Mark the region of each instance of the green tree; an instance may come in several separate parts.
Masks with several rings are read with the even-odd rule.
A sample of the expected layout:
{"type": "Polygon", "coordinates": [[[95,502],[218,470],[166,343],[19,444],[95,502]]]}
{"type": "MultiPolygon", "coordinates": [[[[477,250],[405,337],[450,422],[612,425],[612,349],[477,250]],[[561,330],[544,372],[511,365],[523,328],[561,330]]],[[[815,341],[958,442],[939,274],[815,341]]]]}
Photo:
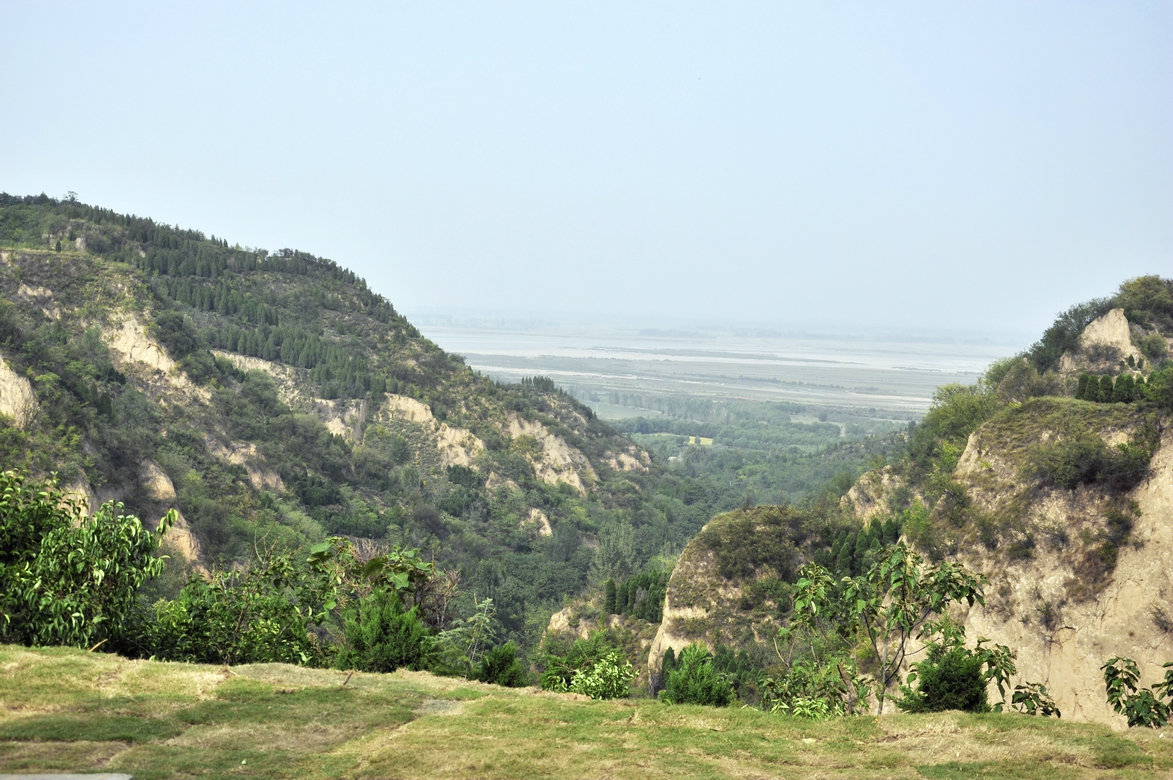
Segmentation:
{"type": "Polygon", "coordinates": [[[1173,363],[1149,375],[1144,392],[1145,397],[1160,408],[1167,410],[1173,410],[1173,363]]]}
{"type": "Polygon", "coordinates": [[[138,587],[161,571],[165,561],[155,556],[162,536],[175,519],[174,511],[167,513],[153,532],[146,530],[136,516],[124,514],[122,504],[107,502],[92,517],[85,514],[82,502],[65,496],[53,482],[42,484],[26,480],[23,476],[8,470],[0,474],[0,641],[36,645],[63,645],[87,647],[118,639],[134,606],[138,587]]]}
{"type": "Polygon", "coordinates": [[[617,593],[615,579],[608,578],[605,584],[604,613],[609,615],[617,613],[617,593]]]}
{"type": "Polygon", "coordinates": [[[431,637],[415,608],[405,610],[398,593],[380,589],[350,605],[343,613],[345,641],[334,663],[338,668],[374,672],[391,672],[401,667],[416,669],[423,668],[431,647],[431,637]]]}
{"type": "Polygon", "coordinates": [[[670,703],[679,704],[689,703],[720,707],[728,705],[733,697],[733,689],[727,677],[716,670],[713,661],[713,657],[703,645],[694,643],[682,650],[673,670],[668,673],[663,698],[670,703]]]}
{"type": "Polygon", "coordinates": [[[1090,400],[1088,397],[1088,388],[1091,376],[1091,375],[1085,372],[1078,377],[1076,390],[1075,391],[1074,397],[1079,400],[1090,400]]]}
{"type": "Polygon", "coordinates": [[[950,605],[961,602],[984,604],[981,576],[956,563],[927,564],[920,555],[901,544],[890,547],[860,577],[845,577],[836,584],[825,569],[813,563],[804,566],[796,583],[792,624],[805,628],[808,634],[817,634],[823,646],[829,647],[834,663],[845,669],[843,675],[849,690],[853,670],[865,661],[874,671],[875,680],[872,687],[877,703],[877,713],[882,712],[887,691],[899,680],[910,643],[915,640],[926,643],[943,638],[956,629],[948,621],[946,611],[950,605]],[[861,650],[866,650],[866,658],[849,658],[861,650]]]}
{"type": "Polygon", "coordinates": [[[1113,396],[1113,402],[1130,403],[1135,400],[1134,396],[1135,380],[1131,374],[1122,374],[1116,379],[1113,396]]]}
{"type": "Polygon", "coordinates": [[[989,710],[987,688],[982,657],[960,645],[949,647],[939,644],[929,646],[927,658],[915,664],[906,677],[907,685],[902,686],[903,698],[897,701],[898,708],[907,712],[930,712],[950,710],[958,710],[972,712],[985,712],[989,710]],[[913,682],[919,683],[914,690],[910,687],[913,682]]]}
{"type": "Polygon", "coordinates": [[[474,612],[466,618],[455,621],[454,625],[440,632],[435,639],[434,650],[430,671],[443,675],[472,677],[482,665],[487,652],[492,646],[498,631],[495,605],[490,597],[474,602],[474,612]]]}
{"type": "Polygon", "coordinates": [[[529,684],[529,677],[521,661],[517,656],[517,649],[515,644],[511,641],[501,645],[497,645],[485,653],[472,679],[479,681],[507,687],[523,687],[529,684]]]}
{"type": "Polygon", "coordinates": [[[1099,378],[1100,387],[1099,396],[1099,400],[1104,403],[1111,403],[1114,399],[1115,391],[1114,386],[1115,382],[1113,377],[1108,374],[1104,374],[1099,378]]]}

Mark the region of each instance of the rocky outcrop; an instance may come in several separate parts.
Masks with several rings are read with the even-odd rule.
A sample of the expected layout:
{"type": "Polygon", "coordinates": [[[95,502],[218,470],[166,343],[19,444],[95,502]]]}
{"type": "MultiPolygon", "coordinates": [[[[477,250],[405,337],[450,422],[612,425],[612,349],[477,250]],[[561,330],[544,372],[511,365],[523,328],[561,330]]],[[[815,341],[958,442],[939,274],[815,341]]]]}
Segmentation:
{"type": "Polygon", "coordinates": [[[17,428],[23,428],[33,419],[38,407],[36,396],[28,379],[18,374],[0,356],[0,414],[10,417],[17,428]]]}
{"type": "Polygon", "coordinates": [[[841,501],[842,505],[847,508],[857,517],[866,522],[874,517],[887,515],[893,511],[889,501],[898,490],[907,486],[907,482],[890,467],[885,467],[867,472],[851,487],[841,501]]]}
{"type": "Polygon", "coordinates": [[[616,471],[625,472],[647,472],[650,465],[650,458],[646,451],[641,451],[633,447],[626,451],[608,454],[608,465],[616,471]]]}
{"type": "MultiPolygon", "coordinates": [[[[1150,476],[1125,497],[1125,505],[1133,504],[1128,542],[1120,546],[1110,578],[1099,584],[1085,562],[1089,544],[1103,531],[1105,513],[1114,510],[1101,492],[1088,488],[1040,494],[1031,505],[1022,527],[1037,540],[1027,556],[1012,560],[982,552],[979,544],[959,554],[960,560],[990,577],[986,590],[988,609],[973,609],[964,617],[969,637],[985,637],[1016,650],[1019,679],[1045,683],[1066,718],[1095,721],[1123,728],[1125,721],[1106,704],[1100,667],[1114,655],[1136,659],[1145,685],[1163,678],[1162,663],[1173,660],[1173,430],[1166,430],[1150,466],[1150,476]]],[[[999,483],[1013,472],[992,448],[980,456],[981,437],[972,437],[954,476],[975,489],[971,493],[983,512],[1010,512],[1007,502],[1014,493],[999,493],[999,483]]]]}
{"type": "Polygon", "coordinates": [[[553,535],[553,529],[546,513],[537,508],[531,508],[527,519],[522,522],[522,528],[528,528],[534,537],[549,537],[553,535]]]}
{"type": "Polygon", "coordinates": [[[700,643],[712,649],[719,643],[736,646],[749,643],[769,645],[781,626],[778,616],[785,606],[776,602],[772,585],[791,579],[798,559],[795,543],[801,544],[800,534],[795,533],[799,511],[785,507],[756,507],[720,515],[711,520],[684,549],[674,567],[667,586],[662,620],[649,648],[648,671],[653,676],[659,673],[663,654],[670,646],[676,653],[693,643],[700,643]]]}
{"type": "Polygon", "coordinates": [[[126,314],[119,325],[104,332],[104,339],[108,347],[118,358],[117,362],[124,368],[135,371],[145,379],[169,385],[172,389],[206,396],[206,391],[193,385],[161,346],[148,335],[145,326],[134,315],[126,314]]]}
{"type": "Polygon", "coordinates": [[[586,485],[597,481],[597,475],[586,456],[571,446],[562,438],[552,433],[540,422],[525,419],[513,413],[508,419],[507,431],[511,438],[517,439],[524,436],[530,437],[538,444],[538,451],[526,453],[539,480],[551,484],[567,484],[582,496],[586,494],[586,485]]]}
{"type": "Polygon", "coordinates": [[[1085,372],[1118,371],[1122,362],[1131,358],[1134,363],[1143,356],[1132,343],[1131,327],[1123,309],[1115,308],[1088,324],[1078,339],[1077,352],[1064,354],[1060,359],[1059,372],[1067,376],[1085,372]]]}

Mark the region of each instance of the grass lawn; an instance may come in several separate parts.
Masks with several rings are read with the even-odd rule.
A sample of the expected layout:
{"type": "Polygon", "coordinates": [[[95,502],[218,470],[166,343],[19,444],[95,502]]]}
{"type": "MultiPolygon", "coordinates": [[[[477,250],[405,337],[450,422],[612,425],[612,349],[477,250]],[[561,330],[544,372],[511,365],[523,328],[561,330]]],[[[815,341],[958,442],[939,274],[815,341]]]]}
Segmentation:
{"type": "Polygon", "coordinates": [[[956,713],[846,718],[818,724],[753,710],[671,706],[648,700],[597,702],[408,672],[389,675],[360,674],[277,665],[223,667],[137,661],[76,650],[0,646],[0,773],[109,771],[131,773],[138,779],[208,777],[317,778],[921,778],[969,780],[976,778],[1168,778],[1173,776],[1173,729],[1116,731],[1105,727],[1009,714],[979,716],[956,713]]]}

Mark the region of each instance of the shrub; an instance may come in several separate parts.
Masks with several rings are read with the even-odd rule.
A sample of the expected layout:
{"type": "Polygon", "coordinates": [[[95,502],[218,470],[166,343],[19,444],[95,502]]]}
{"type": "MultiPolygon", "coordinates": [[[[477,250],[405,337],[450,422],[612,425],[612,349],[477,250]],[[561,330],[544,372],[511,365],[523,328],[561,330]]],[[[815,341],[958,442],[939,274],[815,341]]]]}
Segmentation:
{"type": "Polygon", "coordinates": [[[164,560],[154,556],[161,538],[175,516],[168,512],[154,532],[145,530],[136,516],[122,514],[123,505],[107,501],[93,516],[85,516],[81,502],[66,498],[53,483],[45,485],[28,481],[16,472],[0,472],[0,641],[37,645],[63,645],[86,647],[119,638],[132,611],[139,586],[162,570],[164,560]]]}
{"type": "Polygon", "coordinates": [[[626,697],[630,692],[630,681],[637,675],[632,665],[619,650],[612,650],[588,666],[577,671],[567,689],[569,692],[584,694],[593,699],[608,699],[626,697]]]}
{"type": "Polygon", "coordinates": [[[962,646],[957,646],[947,649],[942,645],[930,645],[927,659],[914,665],[907,677],[907,683],[920,682],[915,690],[906,685],[902,686],[903,698],[897,701],[898,708],[907,712],[931,712],[949,710],[958,710],[972,712],[987,712],[989,708],[984,671],[985,659],[979,654],[973,652],[962,646]]]}
{"type": "Polygon", "coordinates": [[[134,652],[163,660],[225,664],[279,662],[316,665],[322,661],[321,649],[308,631],[307,616],[286,590],[286,560],[279,557],[256,562],[241,570],[211,572],[206,578],[194,574],[175,599],[157,603],[152,617],[143,628],[134,652]]]}
{"type": "Polygon", "coordinates": [[[545,668],[540,681],[541,687],[546,690],[581,693],[596,699],[624,697],[628,695],[630,682],[636,675],[635,670],[618,649],[609,644],[604,633],[600,631],[585,639],[577,639],[563,656],[548,650],[545,654],[545,668]]]}
{"type": "Polygon", "coordinates": [[[1153,364],[1158,364],[1169,356],[1169,348],[1168,341],[1160,333],[1151,333],[1142,337],[1137,343],[1137,347],[1145,357],[1153,364]]]}
{"type": "Polygon", "coordinates": [[[1079,484],[1095,482],[1108,456],[1108,448],[1100,438],[1090,433],[1082,432],[1075,436],[1052,443],[1038,446],[1030,454],[1028,460],[1030,472],[1046,484],[1071,490],[1079,484]]]}
{"type": "Polygon", "coordinates": [[[344,611],[345,644],[339,653],[335,665],[339,668],[376,672],[391,672],[401,667],[417,669],[423,665],[430,649],[431,638],[416,609],[404,610],[398,594],[382,590],[377,590],[344,611]]]}
{"type": "Polygon", "coordinates": [[[791,665],[783,676],[763,676],[760,683],[763,692],[762,701],[763,706],[773,712],[781,712],[797,717],[819,720],[845,715],[854,711],[853,703],[866,698],[864,682],[855,671],[853,663],[847,662],[835,665],[809,662],[799,662],[791,665]]]}
{"type": "Polygon", "coordinates": [[[683,650],[676,661],[676,668],[669,672],[663,699],[671,703],[680,704],[688,703],[720,707],[728,705],[733,697],[733,689],[727,677],[716,670],[713,664],[713,657],[703,645],[693,643],[683,650]]]}
{"type": "Polygon", "coordinates": [[[516,656],[516,645],[511,641],[501,645],[495,646],[486,652],[472,678],[475,680],[507,687],[523,687],[529,684],[529,677],[521,662],[516,656]]]}

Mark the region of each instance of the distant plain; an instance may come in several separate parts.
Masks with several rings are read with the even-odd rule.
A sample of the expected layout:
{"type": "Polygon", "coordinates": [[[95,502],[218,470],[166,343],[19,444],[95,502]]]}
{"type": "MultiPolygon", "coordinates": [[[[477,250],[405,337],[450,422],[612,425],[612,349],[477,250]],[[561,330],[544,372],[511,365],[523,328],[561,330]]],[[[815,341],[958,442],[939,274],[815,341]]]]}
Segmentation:
{"type": "Polygon", "coordinates": [[[501,382],[516,382],[535,375],[546,376],[607,419],[658,415],[650,399],[675,396],[799,404],[813,414],[828,409],[848,409],[895,422],[919,418],[929,408],[935,389],[949,383],[972,384],[993,361],[1021,352],[1027,346],[1006,336],[915,333],[789,331],[712,325],[663,328],[517,319],[432,317],[422,320],[421,332],[446,350],[463,356],[470,367],[501,382]]]}

